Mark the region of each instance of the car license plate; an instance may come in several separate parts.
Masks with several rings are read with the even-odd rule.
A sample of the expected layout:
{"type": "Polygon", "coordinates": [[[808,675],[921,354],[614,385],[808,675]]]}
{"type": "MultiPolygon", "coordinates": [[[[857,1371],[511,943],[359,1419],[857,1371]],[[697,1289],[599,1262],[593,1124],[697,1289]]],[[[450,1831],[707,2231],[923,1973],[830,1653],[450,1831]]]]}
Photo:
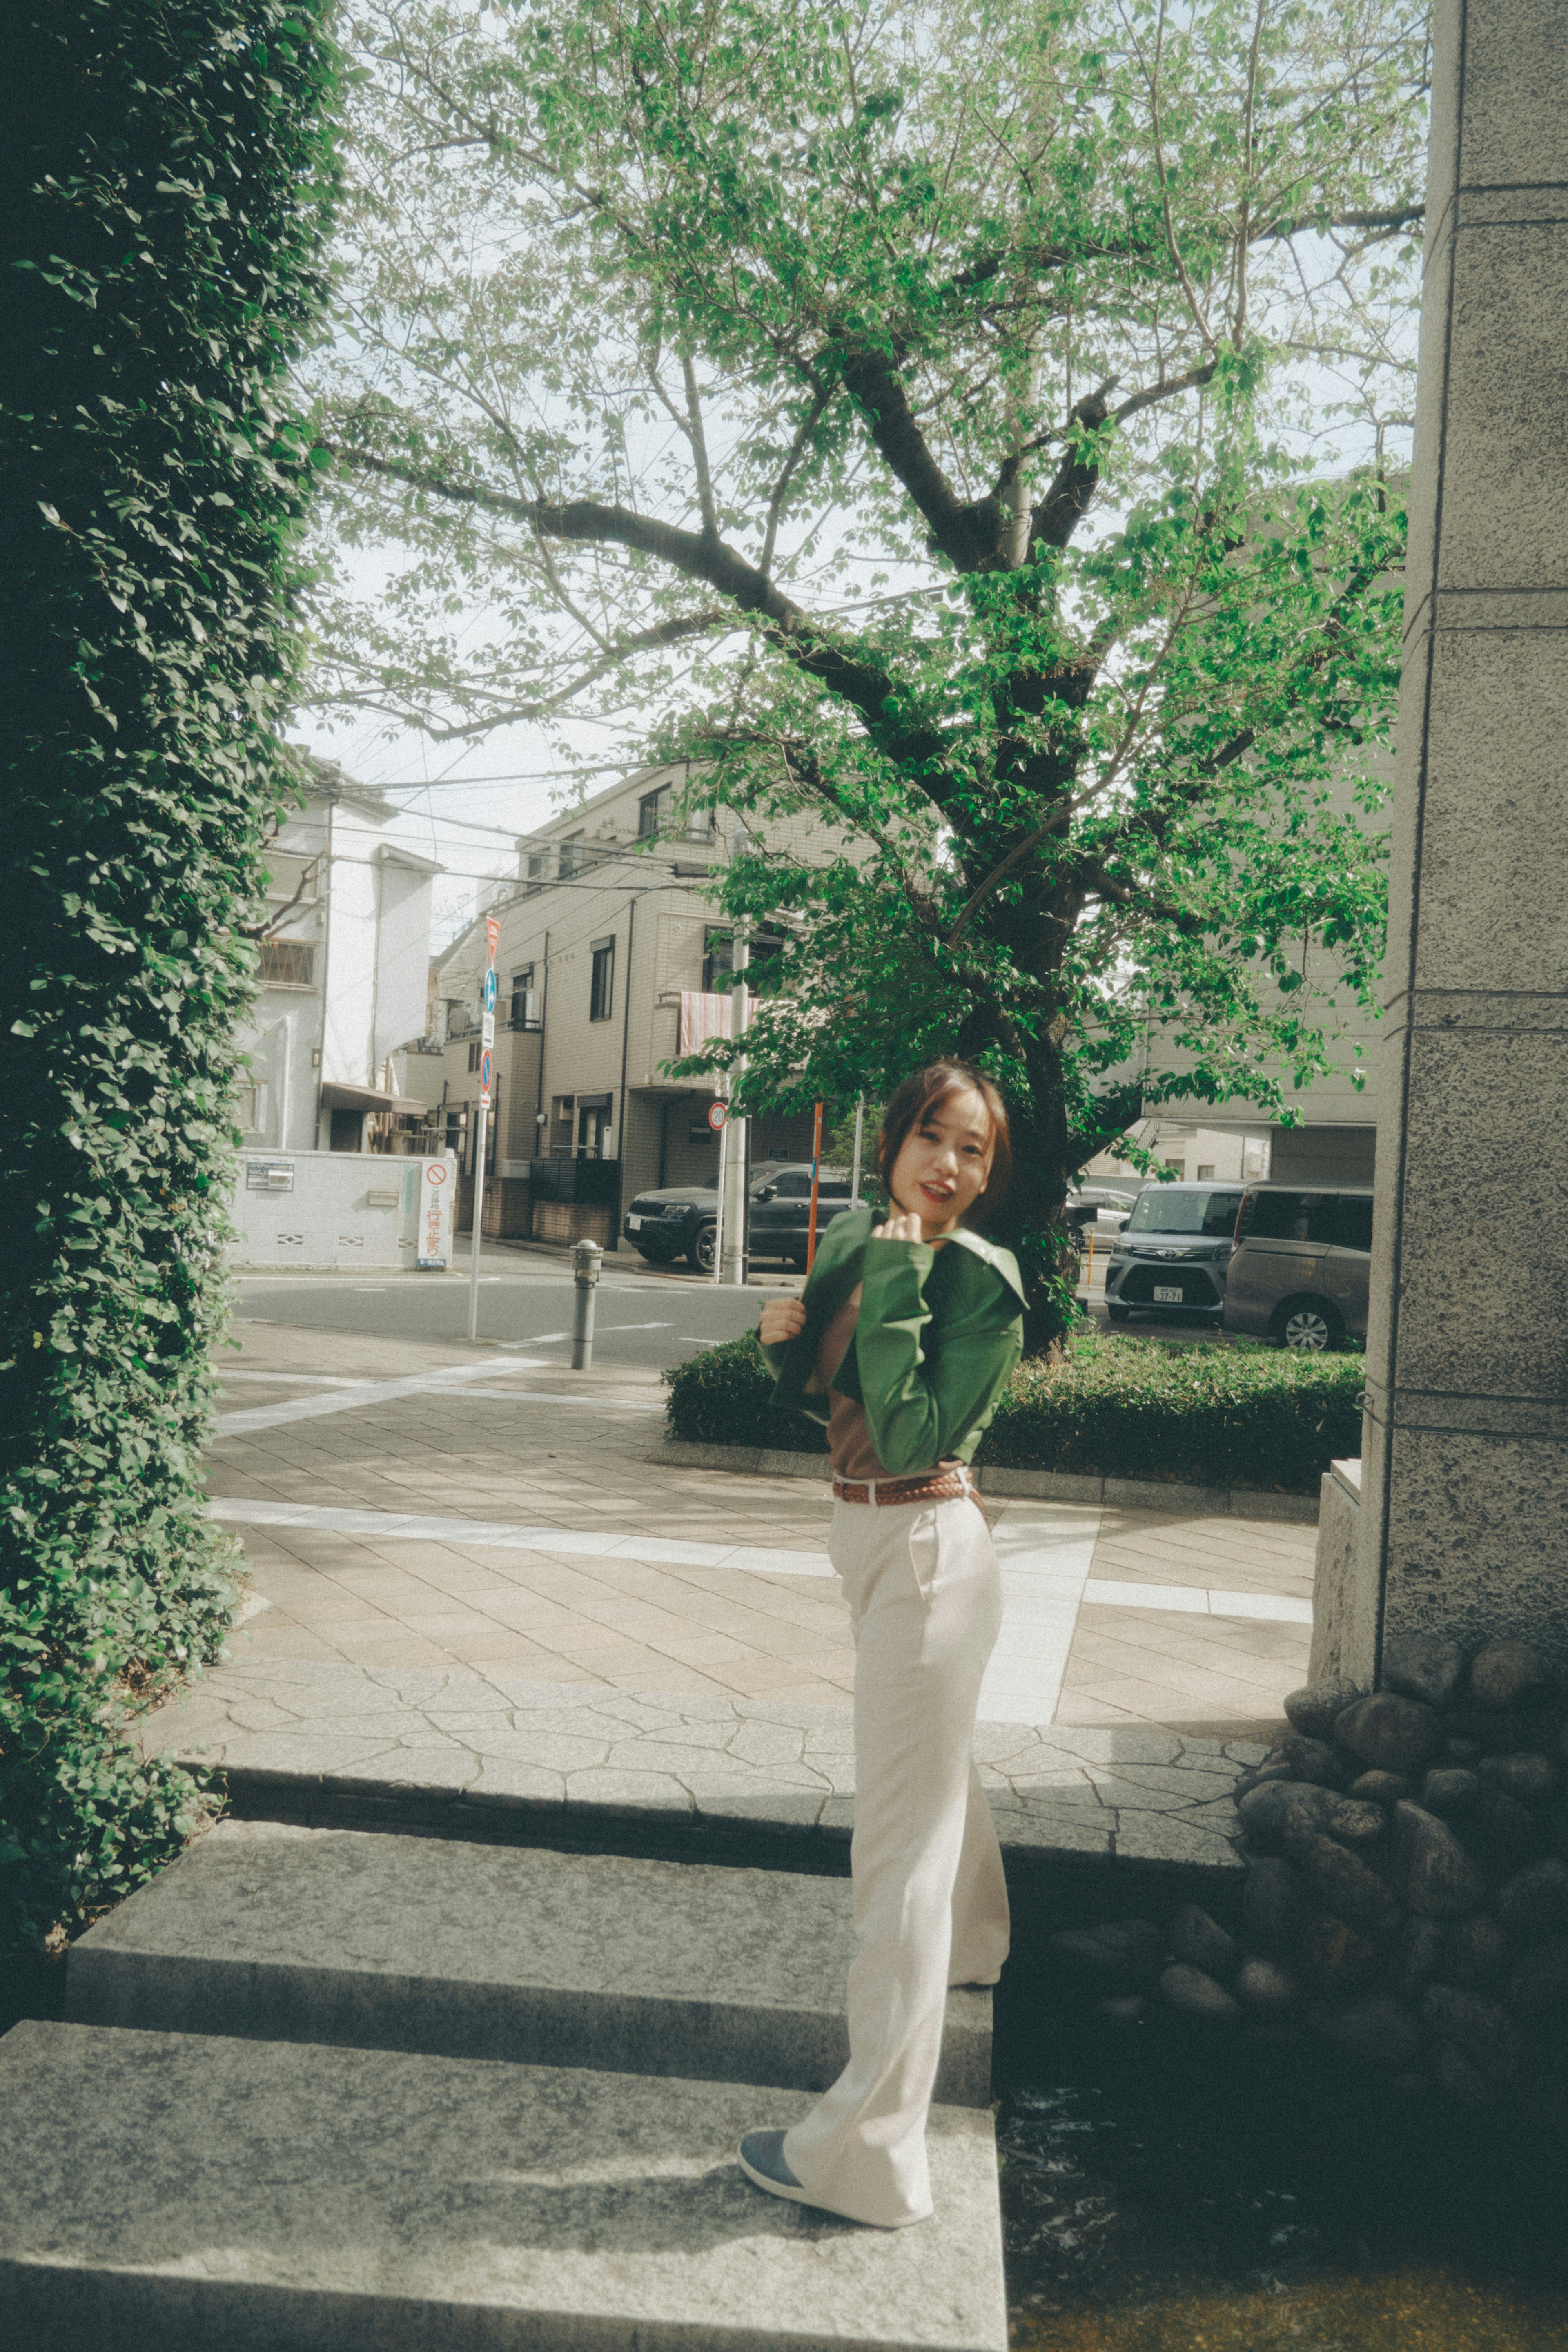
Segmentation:
{"type": "Polygon", "coordinates": [[[629,1233],[639,1231],[644,1220],[641,1215],[628,1214],[626,1221],[626,1228],[629,1233]]]}
{"type": "Polygon", "coordinates": [[[1155,1303],[1179,1304],[1184,1302],[1184,1288],[1179,1286],[1155,1286],[1153,1293],[1155,1303]]]}

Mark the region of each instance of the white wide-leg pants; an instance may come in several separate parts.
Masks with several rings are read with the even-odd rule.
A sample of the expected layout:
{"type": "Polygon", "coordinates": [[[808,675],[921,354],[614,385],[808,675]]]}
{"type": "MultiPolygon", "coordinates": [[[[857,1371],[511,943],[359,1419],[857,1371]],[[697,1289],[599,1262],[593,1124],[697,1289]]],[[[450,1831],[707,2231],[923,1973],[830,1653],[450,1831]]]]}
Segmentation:
{"type": "Polygon", "coordinates": [[[975,1501],[957,1497],[932,1505],[834,1505],[828,1549],[849,1601],[857,1644],[854,1708],[856,1795],[852,1858],[856,1950],[848,1977],[850,2062],[836,2084],[785,2138],[784,2158],[815,2202],[857,2220],[891,2228],[923,2220],[932,2210],[925,2135],[950,1984],[995,1981],[1009,1950],[1009,1909],[999,1847],[971,1751],[982,1675],[1000,1628],[1000,1580],[989,1530],[975,1501]]]}

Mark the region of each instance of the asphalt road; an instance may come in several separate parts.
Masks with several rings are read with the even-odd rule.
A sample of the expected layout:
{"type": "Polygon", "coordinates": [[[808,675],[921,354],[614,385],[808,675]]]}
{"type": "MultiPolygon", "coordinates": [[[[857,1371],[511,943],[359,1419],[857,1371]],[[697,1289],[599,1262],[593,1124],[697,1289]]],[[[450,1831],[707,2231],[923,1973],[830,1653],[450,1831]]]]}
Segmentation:
{"type": "MultiPolygon", "coordinates": [[[[661,1370],[757,1327],[764,1301],[783,1286],[773,1283],[741,1291],[692,1276],[685,1282],[647,1275],[634,1256],[623,1264],[614,1255],[606,1259],[595,1306],[594,1363],[661,1370]]],[[[241,1276],[240,1319],[403,1339],[465,1339],[467,1330],[469,1285],[466,1274],[391,1275],[380,1279],[345,1275],[241,1276]]],[[[480,1279],[478,1336],[505,1347],[523,1347],[547,1362],[570,1366],[574,1291],[572,1276],[556,1261],[509,1263],[498,1254],[480,1279]]]]}

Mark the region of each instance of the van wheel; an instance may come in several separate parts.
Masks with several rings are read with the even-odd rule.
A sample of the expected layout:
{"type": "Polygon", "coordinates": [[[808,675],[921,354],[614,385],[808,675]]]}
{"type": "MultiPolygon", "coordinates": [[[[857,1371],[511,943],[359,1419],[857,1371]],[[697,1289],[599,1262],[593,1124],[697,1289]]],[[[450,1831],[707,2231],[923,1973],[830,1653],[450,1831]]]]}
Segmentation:
{"type": "Polygon", "coordinates": [[[1131,1309],[1126,1306],[1108,1303],[1106,1310],[1109,1321],[1117,1325],[1129,1321],[1131,1309]]]}
{"type": "Polygon", "coordinates": [[[701,1226],[687,1255],[688,1262],[700,1272],[710,1275],[714,1270],[716,1241],[716,1223],[709,1223],[701,1226]]]}
{"type": "Polygon", "coordinates": [[[1270,1318],[1270,1336],[1275,1344],[1288,1349],[1328,1352],[1342,1348],[1346,1334],[1343,1318],[1329,1301],[1311,1297],[1297,1297],[1281,1301],[1270,1318]]]}

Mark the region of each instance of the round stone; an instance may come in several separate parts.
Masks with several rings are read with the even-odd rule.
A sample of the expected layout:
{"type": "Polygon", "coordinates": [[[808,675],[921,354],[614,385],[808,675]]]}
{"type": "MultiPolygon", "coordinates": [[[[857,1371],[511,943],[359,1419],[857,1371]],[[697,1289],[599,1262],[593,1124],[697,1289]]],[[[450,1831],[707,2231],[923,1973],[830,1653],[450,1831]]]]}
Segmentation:
{"type": "Polygon", "coordinates": [[[1554,1857],[1535,1863],[1511,1878],[1498,1892],[1495,1909],[1506,1926],[1519,1932],[1568,1929],[1568,1866],[1554,1857]]]}
{"type": "Polygon", "coordinates": [[[1207,1972],[1178,1961],[1165,1968],[1160,1978],[1160,1990],[1166,2002],[1180,2013],[1215,2023],[1228,2021],[1239,2016],[1238,2004],[1229,1992],[1207,1972]]]}
{"type": "Polygon", "coordinates": [[[1293,1975],[1281,1964],[1266,1958],[1251,1957],[1244,1961],[1236,1979],[1236,1995],[1242,2007],[1251,2014],[1264,2018],[1281,2018],[1297,2008],[1301,1999],[1301,1986],[1293,1975]]]}
{"type": "Polygon", "coordinates": [[[1494,1854],[1512,1861],[1536,1842],[1539,1825],[1530,1809],[1515,1798],[1494,1789],[1483,1787],[1471,1818],[1471,1826],[1494,1854]]]}
{"type": "Polygon", "coordinates": [[[1402,1802],[1394,1810],[1393,1882],[1406,1907],[1426,1917],[1458,1917],[1480,1906],[1488,1889],[1482,1872],[1446,1822],[1413,1803],[1402,1802]]]}
{"type": "Polygon", "coordinates": [[[1236,1940],[1200,1906],[1186,1904],[1177,1910],[1172,1920],[1169,1939],[1170,1948],[1176,1959],[1213,1975],[1224,1975],[1233,1966],[1237,1953],[1236,1940]]]}
{"type": "Polygon", "coordinates": [[[1531,2015],[1568,2006],[1568,1938],[1554,1938],[1525,1953],[1511,1971],[1505,1992],[1509,2002],[1520,2012],[1531,2015]]]}
{"type": "Polygon", "coordinates": [[[1466,1663],[1465,1652],[1456,1644],[1430,1634],[1416,1633],[1393,1637],[1385,1642],[1380,1679],[1381,1686],[1439,1710],[1453,1705],[1463,1685],[1466,1663]]]}
{"type": "Polygon", "coordinates": [[[1355,1699],[1364,1695],[1366,1685],[1340,1676],[1322,1677],[1289,1695],[1284,1701],[1284,1712],[1295,1731],[1314,1739],[1329,1740],[1339,1715],[1355,1699]]]}
{"type": "Polygon", "coordinates": [[[1442,1755],[1449,1764],[1466,1768],[1474,1767],[1484,1751],[1480,1742],[1473,1738],[1458,1736],[1448,1736],[1442,1744],[1442,1755]]]}
{"type": "Polygon", "coordinates": [[[1242,1933],[1248,1947],[1267,1953],[1289,1952],[1304,1927],[1307,1910],[1306,1893],[1299,1877],[1288,1861],[1270,1857],[1249,1864],[1242,1893],[1242,1933]]]}
{"type": "Polygon", "coordinates": [[[1152,1921],[1134,1920],[1110,1923],[1092,1928],[1058,1931],[1049,1937],[1050,1948],[1067,1962],[1099,1975],[1125,1979],[1150,1975],[1159,1961],[1164,1939],[1152,1921]]]}
{"type": "Polygon", "coordinates": [[[1302,1981],[1322,1991],[1350,1990],[1364,1986],[1377,1972],[1385,1950],[1385,1941],[1344,1922],[1327,1910],[1311,1908],[1297,1940],[1295,1957],[1302,1981]]]}
{"type": "Polygon", "coordinates": [[[1483,1911],[1454,1923],[1448,1930],[1441,1974],[1448,1982],[1465,1987],[1478,1985],[1500,1974],[1513,1952],[1513,1939],[1494,1917],[1483,1911]]]}
{"type": "Polygon", "coordinates": [[[1335,1792],[1314,1784],[1292,1780],[1269,1782],[1256,1789],[1239,1801],[1238,1811],[1248,1843],[1260,1853],[1273,1854],[1283,1851],[1288,1836],[1322,1828],[1339,1801],[1335,1792]]]}
{"type": "Polygon", "coordinates": [[[1412,1916],[1404,1920],[1393,1947],[1389,1979],[1396,1991],[1411,1998],[1417,1996],[1437,1974],[1446,1957],[1446,1931],[1437,1919],[1412,1916]]]}
{"type": "Polygon", "coordinates": [[[1385,1838],[1389,1824],[1388,1813],[1383,1806],[1346,1796],[1334,1809],[1326,1823],[1327,1835],[1364,1856],[1378,1847],[1385,1838]]]}
{"type": "Polygon", "coordinates": [[[1434,1983],[1423,1995],[1422,2014],[1429,2030],[1460,2049],[1492,2083],[1508,2083],[1520,2072],[1527,2052],[1520,2028],[1503,2003],[1470,1989],[1434,1983]]]}
{"type": "Polygon", "coordinates": [[[1333,1837],[1320,1832],[1300,1840],[1292,1848],[1291,1857],[1307,1885],[1336,1918],[1375,1935],[1389,1933],[1398,1922],[1398,1906],[1392,1893],[1366,1864],[1333,1837]]]}
{"type": "Polygon", "coordinates": [[[1489,1787],[1526,1804],[1542,1802],[1556,1792],[1562,1777],[1552,1758],[1531,1749],[1490,1755],[1483,1759],[1479,1769],[1481,1780],[1489,1787]]]}
{"type": "Polygon", "coordinates": [[[1311,2021],[1327,2039],[1352,2056],[1365,2063],[1399,2068],[1410,2065],[1420,2051],[1423,2037],[1419,2020],[1406,2005],[1390,1993],[1372,1993],[1343,2001],[1315,2003],[1311,2021]]]}
{"type": "Polygon", "coordinates": [[[1477,1772],[1463,1768],[1439,1765],[1426,1773],[1419,1802],[1426,1811],[1445,1819],[1461,1815],[1472,1810],[1479,1797],[1482,1784],[1477,1772]]]}
{"type": "Polygon", "coordinates": [[[1377,1770],[1370,1770],[1362,1774],[1351,1783],[1347,1793],[1353,1799],[1387,1808],[1403,1800],[1416,1798],[1418,1785],[1410,1775],[1377,1770]]]}
{"type": "Polygon", "coordinates": [[[1467,2105],[1479,2106],[1493,2104],[1497,2095],[1491,2084],[1466,2054],[1452,2042],[1444,2042],[1437,2044],[1431,2056],[1432,2077],[1437,2086],[1448,2095],[1467,2105]]]}
{"type": "Polygon", "coordinates": [[[1297,1780],[1338,1790],[1347,1775],[1344,1761],[1336,1749],[1326,1742],[1301,1735],[1292,1735],[1285,1743],[1285,1758],[1297,1780]]]}
{"type": "Polygon", "coordinates": [[[1407,1772],[1418,1771],[1428,1760],[1442,1738],[1442,1726],[1434,1711],[1419,1702],[1389,1691],[1379,1691],[1355,1702],[1337,1719],[1334,1729],[1335,1743],[1366,1765],[1382,1769],[1407,1772]]]}
{"type": "Polygon", "coordinates": [[[1145,2016],[1149,2006],[1147,1997],[1140,1992],[1109,1997],[1096,2003],[1096,2012],[1113,2023],[1126,2025],[1139,2023],[1145,2016]]]}
{"type": "Polygon", "coordinates": [[[1556,1692],[1556,1676],[1550,1664],[1539,1652],[1521,1642],[1505,1640],[1492,1643],[1479,1652],[1471,1663],[1468,1695],[1471,1705],[1483,1709],[1500,1711],[1549,1700],[1556,1692]]]}
{"type": "Polygon", "coordinates": [[[1234,1800],[1238,1801],[1254,1788],[1270,1782],[1291,1780],[1296,1777],[1291,1767],[1283,1761],[1266,1763],[1241,1776],[1232,1792],[1234,1800]]]}

